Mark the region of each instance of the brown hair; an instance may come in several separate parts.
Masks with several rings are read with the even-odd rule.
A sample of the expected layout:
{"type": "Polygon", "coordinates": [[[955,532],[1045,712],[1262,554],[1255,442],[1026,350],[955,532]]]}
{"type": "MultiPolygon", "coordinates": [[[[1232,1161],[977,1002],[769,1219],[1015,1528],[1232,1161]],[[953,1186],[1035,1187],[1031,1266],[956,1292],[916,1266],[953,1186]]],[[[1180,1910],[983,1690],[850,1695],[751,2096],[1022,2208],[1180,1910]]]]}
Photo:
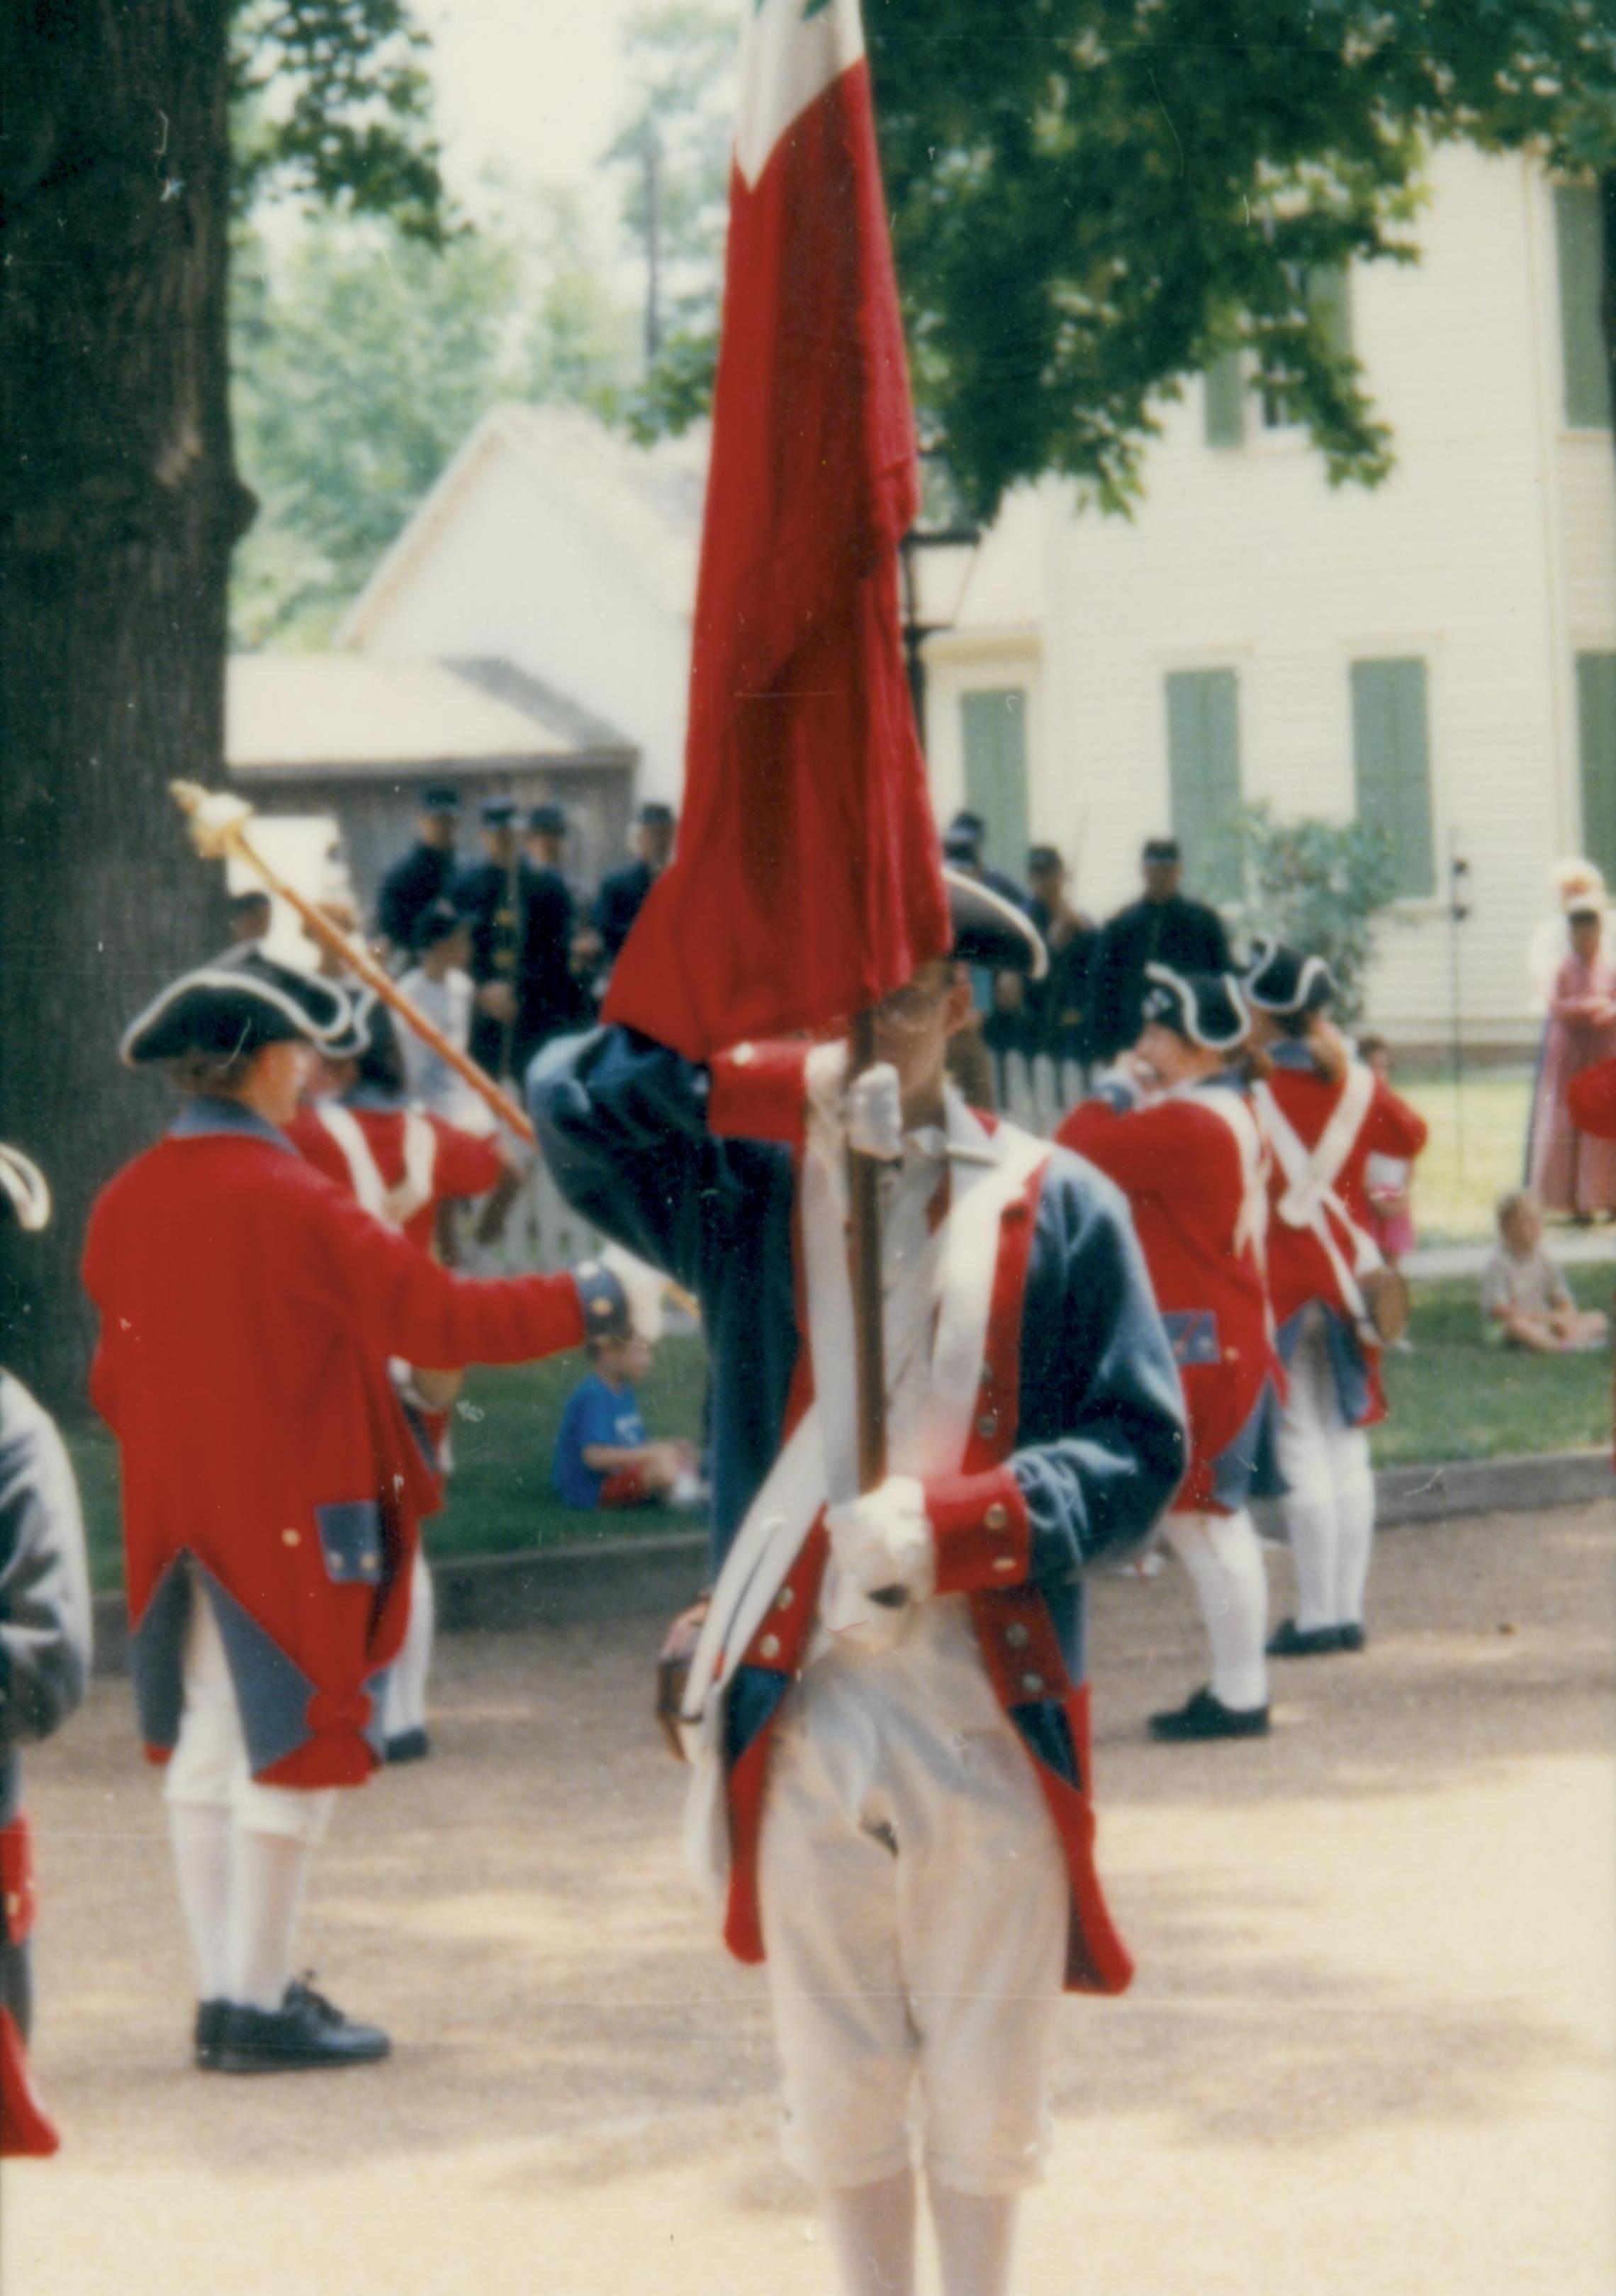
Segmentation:
{"type": "Polygon", "coordinates": [[[249,1051],[210,1052],[195,1047],[163,1063],[166,1078],[181,1096],[237,1097],[249,1075],[261,1046],[256,1045],[249,1051]]]}

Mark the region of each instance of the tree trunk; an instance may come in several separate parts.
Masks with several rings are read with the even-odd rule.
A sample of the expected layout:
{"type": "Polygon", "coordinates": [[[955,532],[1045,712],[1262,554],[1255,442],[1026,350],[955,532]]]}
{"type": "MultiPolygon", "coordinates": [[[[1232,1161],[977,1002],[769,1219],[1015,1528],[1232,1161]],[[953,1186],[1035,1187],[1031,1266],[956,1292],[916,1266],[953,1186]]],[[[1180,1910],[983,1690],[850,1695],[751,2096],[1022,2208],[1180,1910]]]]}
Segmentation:
{"type": "Polygon", "coordinates": [[[160,984],[224,940],[219,874],[189,857],[168,782],[221,778],[226,581],[231,549],[252,507],[234,471],[226,401],[227,0],[12,0],[0,31],[0,184],[5,253],[0,291],[0,1135],[35,1155],[56,1191],[57,1216],[47,1236],[24,1237],[0,1223],[0,1309],[5,1358],[59,1407],[79,1404],[91,1323],[76,1270],[94,1192],[161,1124],[160,1091],[116,1065],[119,1032],[160,984]]]}

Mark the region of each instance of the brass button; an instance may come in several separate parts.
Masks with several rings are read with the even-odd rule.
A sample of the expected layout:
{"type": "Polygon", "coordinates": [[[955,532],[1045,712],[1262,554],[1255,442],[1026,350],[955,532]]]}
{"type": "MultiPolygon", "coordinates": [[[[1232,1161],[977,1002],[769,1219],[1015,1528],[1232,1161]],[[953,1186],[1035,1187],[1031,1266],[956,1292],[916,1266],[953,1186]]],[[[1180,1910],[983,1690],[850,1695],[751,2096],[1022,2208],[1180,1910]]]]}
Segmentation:
{"type": "Polygon", "coordinates": [[[611,1317],[616,1311],[616,1303],[613,1299],[603,1296],[596,1296],[590,1303],[592,1315],[598,1319],[611,1317]]]}
{"type": "Polygon", "coordinates": [[[289,1547],[295,1547],[300,1544],[300,1533],[294,1528],[287,1528],[282,1531],[283,1543],[289,1547]]]}
{"type": "Polygon", "coordinates": [[[380,1558],[378,1552],[374,1550],[366,1550],[360,1557],[361,1567],[368,1570],[379,1567],[380,1558]]]}
{"type": "Polygon", "coordinates": [[[796,1597],[794,1588],[788,1585],[782,1588],[776,1599],[775,1607],[781,1611],[787,1611],[793,1606],[796,1597]]]}
{"type": "Polygon", "coordinates": [[[1016,1620],[1006,1627],[1005,1639],[1009,1646],[1015,1649],[1024,1648],[1029,1644],[1029,1635],[1027,1625],[1016,1620]]]}
{"type": "Polygon", "coordinates": [[[1021,1686],[1029,1696],[1037,1696],[1042,1693],[1046,1686],[1044,1677],[1037,1672],[1029,1672],[1021,1677],[1021,1686]]]}
{"type": "Polygon", "coordinates": [[[773,1660],[779,1655],[781,1644],[778,1637],[771,1634],[764,1636],[759,1644],[759,1652],[761,1657],[767,1660],[773,1660]]]}
{"type": "Polygon", "coordinates": [[[8,1923],[13,1923],[21,1917],[22,1910],[22,1900],[20,1893],[8,1893],[4,1901],[4,1910],[8,1923]]]}
{"type": "Polygon", "coordinates": [[[993,1439],[998,1431],[998,1420],[996,1414],[988,1412],[980,1416],[976,1423],[976,1430],[978,1436],[986,1440],[993,1439]]]}
{"type": "Polygon", "coordinates": [[[988,1531],[997,1533],[1008,1528],[1009,1519],[1008,1510],[1002,1503],[996,1501],[988,1505],[984,1517],[984,1525],[988,1531]]]}
{"type": "Polygon", "coordinates": [[[1008,1554],[1002,1554],[995,1557],[992,1567],[996,1572],[1009,1573],[1016,1568],[1015,1557],[1008,1554]]]}

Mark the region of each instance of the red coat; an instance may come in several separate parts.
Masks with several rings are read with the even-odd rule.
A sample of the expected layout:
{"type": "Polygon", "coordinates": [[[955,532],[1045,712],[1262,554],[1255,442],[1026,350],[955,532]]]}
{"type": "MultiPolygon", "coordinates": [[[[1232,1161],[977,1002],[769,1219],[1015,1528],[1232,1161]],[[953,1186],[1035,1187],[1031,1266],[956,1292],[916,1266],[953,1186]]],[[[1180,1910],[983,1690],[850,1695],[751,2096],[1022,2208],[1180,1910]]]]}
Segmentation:
{"type": "Polygon", "coordinates": [[[171,1135],[119,1173],[95,1202],[83,1272],[103,1322],[91,1396],[120,1442],[128,1604],[137,1645],[151,1626],[152,1691],[141,1700],[153,1759],[162,1759],[177,1726],[173,1653],[185,1599],[157,1601],[186,1552],[214,1587],[235,1671],[255,1774],[272,1783],[309,1787],[359,1782],[373,1765],[366,1682],[395,1655],[403,1634],[418,1521],[438,1497],[387,1372],[390,1354],[442,1367],[533,1359],[582,1342],[586,1319],[570,1275],[472,1283],[451,1275],[302,1160],[282,1133],[230,1103],[193,1102],[171,1135]],[[276,1709],[271,1724],[246,1710],[252,1682],[276,1709]]]}
{"type": "MultiPolygon", "coordinates": [[[[496,1136],[470,1134],[427,1111],[417,1111],[419,1120],[430,1128],[435,1144],[428,1200],[405,1219],[402,1231],[422,1249],[431,1250],[434,1239],[435,1210],[439,1202],[463,1201],[488,1193],[501,1179],[506,1166],[496,1136]]],[[[384,1185],[391,1190],[406,1181],[406,1109],[357,1101],[342,1103],[363,1134],[384,1185]]],[[[354,1177],[340,1145],[315,1107],[300,1108],[286,1132],[303,1156],[349,1193],[356,1193],[354,1177]]]]}
{"type": "MultiPolygon", "coordinates": [[[[1288,1184],[1276,1157],[1269,1187],[1274,1211],[1268,1230],[1267,1267],[1275,1317],[1282,1329],[1311,1301],[1319,1301],[1344,1317],[1349,1313],[1323,1242],[1310,1227],[1290,1226],[1277,1212],[1288,1184]]],[[[1377,1077],[1363,1121],[1334,1182],[1334,1191],[1357,1227],[1373,1233],[1372,1216],[1365,1179],[1365,1167],[1371,1152],[1412,1160],[1425,1147],[1429,1129],[1422,1118],[1377,1077]]],[[[1345,1079],[1330,1080],[1309,1060],[1305,1067],[1276,1061],[1267,1080],[1276,1103],[1306,1148],[1316,1147],[1345,1089],[1345,1079]]],[[[1338,1234],[1348,1267],[1353,1264],[1352,1239],[1341,1235],[1338,1234]]]]}
{"type": "Polygon", "coordinates": [[[1157,1300],[1174,1343],[1190,1424],[1192,1460],[1175,1504],[1182,1510],[1214,1506],[1215,1466],[1249,1423],[1268,1385],[1283,1388],[1257,1238],[1240,1236],[1247,1207],[1248,1173],[1235,1132],[1202,1094],[1172,1096],[1148,1106],[1120,1112],[1098,1098],[1079,1105],[1060,1126],[1056,1138],[1098,1167],[1127,1193],[1157,1300]]]}

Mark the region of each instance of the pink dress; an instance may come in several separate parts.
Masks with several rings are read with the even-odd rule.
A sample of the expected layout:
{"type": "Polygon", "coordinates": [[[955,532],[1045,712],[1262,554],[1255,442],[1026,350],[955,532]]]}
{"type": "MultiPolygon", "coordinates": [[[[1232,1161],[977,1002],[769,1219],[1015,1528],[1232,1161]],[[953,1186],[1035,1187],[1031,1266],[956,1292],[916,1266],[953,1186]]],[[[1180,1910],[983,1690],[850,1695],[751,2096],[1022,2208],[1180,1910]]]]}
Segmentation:
{"type": "Polygon", "coordinates": [[[1616,1056],[1616,1019],[1601,1017],[1606,1010],[1616,1011],[1616,965],[1601,952],[1586,961],[1573,954],[1563,959],[1557,971],[1549,1004],[1534,1106],[1528,1162],[1528,1182],[1547,1210],[1586,1214],[1616,1210],[1616,1141],[1598,1139],[1576,1128],[1566,1107],[1566,1091],[1571,1078],[1590,1065],[1616,1056]]]}

